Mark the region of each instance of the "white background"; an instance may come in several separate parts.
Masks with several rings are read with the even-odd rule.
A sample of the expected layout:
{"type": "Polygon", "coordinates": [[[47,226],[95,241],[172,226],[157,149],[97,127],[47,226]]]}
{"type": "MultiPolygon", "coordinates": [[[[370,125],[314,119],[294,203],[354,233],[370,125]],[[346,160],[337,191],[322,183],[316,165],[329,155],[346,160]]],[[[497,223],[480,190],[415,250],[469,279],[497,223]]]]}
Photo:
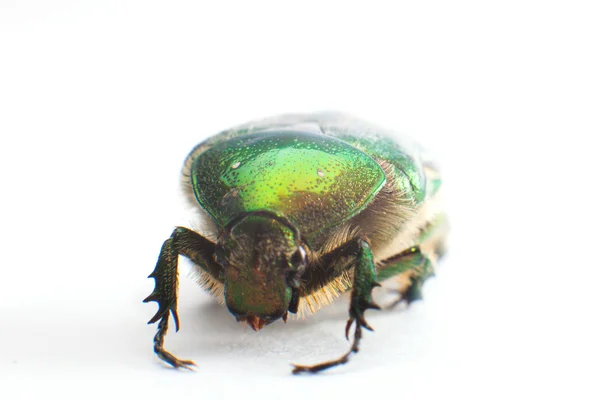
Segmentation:
{"type": "Polygon", "coordinates": [[[596,2],[570,1],[311,2],[87,1],[32,1],[0,0],[0,384],[1,398],[235,398],[504,398],[596,398],[600,397],[598,210],[598,136],[600,132],[600,15],[596,2]],[[274,324],[257,333],[235,322],[225,309],[217,306],[183,272],[180,303],[181,331],[167,335],[167,349],[199,363],[196,374],[165,368],[152,353],[151,342],[156,327],[146,325],[157,307],[140,302],[154,288],[150,274],[162,243],[176,224],[195,226],[195,217],[184,208],[178,185],[180,167],[188,151],[203,138],[235,124],[279,113],[318,110],[346,111],[413,136],[437,153],[444,172],[447,204],[453,226],[449,254],[436,278],[427,283],[424,302],[389,312],[367,312],[376,333],[366,333],[362,349],[348,365],[317,376],[291,376],[289,363],[320,362],[345,352],[346,299],[308,320],[274,324]]]}

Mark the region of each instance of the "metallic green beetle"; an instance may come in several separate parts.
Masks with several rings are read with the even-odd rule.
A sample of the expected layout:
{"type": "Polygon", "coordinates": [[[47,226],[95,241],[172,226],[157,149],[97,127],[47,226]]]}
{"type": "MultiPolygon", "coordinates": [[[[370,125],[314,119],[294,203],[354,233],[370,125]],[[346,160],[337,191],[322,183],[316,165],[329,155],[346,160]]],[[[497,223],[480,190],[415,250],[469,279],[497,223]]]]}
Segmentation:
{"type": "Polygon", "coordinates": [[[447,224],[440,203],[440,177],[438,170],[420,146],[405,139],[399,140],[380,128],[341,114],[320,113],[301,115],[286,115],[243,125],[217,134],[196,146],[184,162],[182,184],[191,202],[200,207],[207,224],[205,236],[184,227],[177,227],[163,245],[155,269],[150,276],[155,279],[155,289],[144,301],[158,301],[159,310],[149,323],[159,322],[153,348],[158,357],[174,367],[190,368],[192,361],[178,359],[163,348],[170,312],[179,328],[177,310],[178,258],[181,254],[193,261],[201,285],[223,302],[238,321],[247,322],[255,331],[280,318],[285,321],[289,313],[313,313],[343,292],[352,290],[345,337],[354,324],[354,336],[350,349],[338,359],[311,366],[295,366],[294,373],[319,371],[348,362],[350,354],[358,351],[363,328],[371,330],[364,317],[365,310],[381,308],[372,300],[372,289],[385,279],[396,278],[399,301],[411,302],[421,298],[421,285],[434,273],[436,261],[443,255],[447,224]]]}

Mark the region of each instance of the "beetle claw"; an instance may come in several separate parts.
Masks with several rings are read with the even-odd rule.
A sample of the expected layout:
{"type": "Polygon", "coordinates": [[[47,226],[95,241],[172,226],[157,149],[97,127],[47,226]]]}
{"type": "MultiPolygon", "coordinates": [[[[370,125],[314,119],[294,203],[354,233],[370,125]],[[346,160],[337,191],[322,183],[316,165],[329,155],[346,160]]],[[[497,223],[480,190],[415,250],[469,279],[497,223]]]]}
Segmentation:
{"type": "Polygon", "coordinates": [[[347,322],[345,329],[345,336],[348,341],[349,339],[349,331],[354,321],[353,317],[352,319],[351,317],[347,322]]]}

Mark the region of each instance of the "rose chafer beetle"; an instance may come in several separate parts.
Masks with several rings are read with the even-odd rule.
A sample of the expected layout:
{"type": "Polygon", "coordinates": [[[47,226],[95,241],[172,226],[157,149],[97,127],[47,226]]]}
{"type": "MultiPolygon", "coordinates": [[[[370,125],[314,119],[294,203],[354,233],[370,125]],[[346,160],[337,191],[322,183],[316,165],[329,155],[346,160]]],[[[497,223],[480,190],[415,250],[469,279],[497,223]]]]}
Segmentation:
{"type": "Polygon", "coordinates": [[[182,176],[183,187],[191,202],[198,206],[207,223],[205,236],[184,227],[177,227],[163,245],[155,269],[150,276],[155,279],[155,289],[144,301],[156,301],[160,309],[148,323],[159,322],[153,349],[158,357],[174,367],[190,368],[192,361],[179,359],[164,349],[163,345],[171,313],[178,329],[177,301],[178,297],[178,256],[183,255],[193,262],[201,285],[224,303],[237,320],[247,322],[256,332],[277,319],[287,320],[288,313],[312,314],[346,291],[351,291],[349,315],[345,330],[347,338],[354,325],[354,335],[350,349],[338,359],[310,366],[295,366],[294,373],[315,372],[346,363],[353,352],[358,352],[363,328],[372,330],[365,319],[365,310],[381,308],[372,300],[372,290],[385,280],[395,277],[399,300],[409,303],[421,298],[422,283],[434,274],[436,262],[443,255],[447,224],[440,203],[440,176],[437,168],[420,146],[406,139],[400,139],[377,127],[341,114],[288,115],[242,125],[213,136],[195,147],[185,161],[182,176]]]}

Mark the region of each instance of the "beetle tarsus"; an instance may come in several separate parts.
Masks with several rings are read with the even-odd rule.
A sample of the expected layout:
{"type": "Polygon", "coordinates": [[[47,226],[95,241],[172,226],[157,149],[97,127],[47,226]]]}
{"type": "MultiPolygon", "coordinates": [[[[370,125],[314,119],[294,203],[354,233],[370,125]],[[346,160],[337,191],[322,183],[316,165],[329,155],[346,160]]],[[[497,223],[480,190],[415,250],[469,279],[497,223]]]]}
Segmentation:
{"type": "MultiPolygon", "coordinates": [[[[359,350],[359,344],[362,337],[362,333],[361,324],[357,323],[355,327],[355,331],[353,340],[351,348],[343,355],[337,359],[326,362],[321,363],[310,366],[304,366],[300,365],[292,364],[294,368],[292,371],[293,374],[310,373],[314,374],[325,370],[335,366],[346,364],[350,360],[350,356],[354,353],[357,353],[359,350]]],[[[349,319],[347,327],[350,327],[354,321],[353,322],[353,318],[349,319]]]]}
{"type": "Polygon", "coordinates": [[[183,368],[181,369],[193,370],[192,366],[197,366],[192,360],[183,360],[179,359],[172,354],[166,351],[163,346],[164,344],[164,338],[168,330],[168,322],[169,316],[168,314],[161,319],[159,323],[157,332],[154,338],[154,351],[160,359],[164,361],[169,364],[176,369],[183,368]]]}

